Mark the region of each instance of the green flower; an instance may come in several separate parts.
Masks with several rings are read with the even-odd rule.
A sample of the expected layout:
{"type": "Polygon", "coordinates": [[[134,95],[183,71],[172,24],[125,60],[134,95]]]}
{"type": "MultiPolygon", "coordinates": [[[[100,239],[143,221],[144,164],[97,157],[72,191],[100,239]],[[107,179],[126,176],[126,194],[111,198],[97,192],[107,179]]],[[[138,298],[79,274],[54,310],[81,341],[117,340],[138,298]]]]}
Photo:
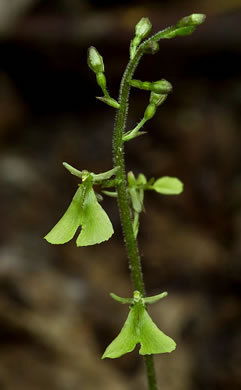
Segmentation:
{"type": "Polygon", "coordinates": [[[138,354],[146,355],[172,352],[176,347],[176,343],[170,337],[166,335],[155,325],[147,311],[145,305],[147,303],[153,303],[167,295],[166,292],[153,297],[146,298],[142,298],[139,291],[135,291],[133,299],[120,298],[114,294],[110,295],[119,302],[124,303],[132,303],[129,314],[119,334],[106,349],[101,359],[108,358],[117,358],[134,350],[135,346],[140,343],[141,347],[138,354]]]}
{"type": "Polygon", "coordinates": [[[98,202],[94,191],[92,187],[92,183],[87,180],[80,185],[74,196],[70,205],[65,213],[58,223],[53,228],[44,238],[51,244],[63,244],[71,240],[74,236],[78,228],[81,226],[81,231],[77,238],[76,242],[77,246],[85,246],[97,244],[109,239],[112,235],[114,231],[111,223],[107,215],[98,202]]]}

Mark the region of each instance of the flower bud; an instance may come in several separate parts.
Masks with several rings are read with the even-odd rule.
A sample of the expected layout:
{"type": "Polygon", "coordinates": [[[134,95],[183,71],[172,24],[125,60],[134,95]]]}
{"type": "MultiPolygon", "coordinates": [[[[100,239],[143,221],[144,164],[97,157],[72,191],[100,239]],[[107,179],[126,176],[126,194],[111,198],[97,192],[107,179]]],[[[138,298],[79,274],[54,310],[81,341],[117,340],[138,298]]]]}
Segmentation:
{"type": "Polygon", "coordinates": [[[180,20],[176,25],[176,27],[197,26],[201,24],[205,21],[206,15],[202,14],[192,14],[190,15],[185,17],[180,20]]]}
{"type": "Polygon", "coordinates": [[[99,53],[95,47],[91,46],[88,50],[87,63],[91,70],[95,73],[104,72],[104,65],[102,56],[99,53]]]}
{"type": "Polygon", "coordinates": [[[156,54],[159,50],[159,46],[158,42],[154,41],[150,41],[149,43],[148,41],[143,50],[145,54],[156,54]]]}
{"type": "Polygon", "coordinates": [[[150,22],[149,18],[145,17],[144,17],[140,19],[140,20],[137,24],[135,28],[136,36],[140,38],[140,40],[142,40],[151,32],[152,26],[151,22],[150,22]]]}
{"type": "Polygon", "coordinates": [[[150,90],[154,92],[154,93],[161,94],[167,94],[171,92],[172,91],[172,87],[171,83],[164,79],[151,83],[151,85],[150,90]]]}

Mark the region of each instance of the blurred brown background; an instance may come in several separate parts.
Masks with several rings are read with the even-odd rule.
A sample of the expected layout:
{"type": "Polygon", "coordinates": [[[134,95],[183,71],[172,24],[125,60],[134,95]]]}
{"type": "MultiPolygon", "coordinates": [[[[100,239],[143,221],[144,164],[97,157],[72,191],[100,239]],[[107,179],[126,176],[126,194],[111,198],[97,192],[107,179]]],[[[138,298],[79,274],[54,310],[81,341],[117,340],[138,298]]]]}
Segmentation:
{"type": "MultiPolygon", "coordinates": [[[[146,212],[141,219],[140,246],[148,295],[168,290],[169,297],[151,308],[151,314],[160,328],[177,341],[177,351],[169,355],[160,355],[155,358],[161,390],[232,390],[241,389],[241,313],[240,300],[241,262],[241,139],[240,128],[241,82],[241,0],[163,1],[18,0],[12,1],[0,0],[0,196],[0,390],[111,390],[145,390],[146,386],[142,363],[137,351],[119,359],[101,361],[100,357],[108,343],[116,336],[126,317],[127,308],[109,299],[110,290],[124,297],[132,294],[125,251],[123,246],[117,208],[114,199],[104,199],[103,206],[111,217],[116,232],[111,240],[98,246],[77,249],[73,241],[63,246],[51,246],[42,239],[65,211],[76,189],[77,181],[60,165],[64,160],[77,168],[100,172],[112,167],[111,142],[114,110],[95,99],[100,93],[93,74],[86,65],[86,50],[91,45],[96,46],[103,55],[110,94],[117,98],[120,79],[128,59],[128,47],[137,21],[143,16],[151,18],[154,33],[193,12],[207,13],[207,21],[191,36],[162,41],[160,52],[154,56],[144,56],[135,77],[152,81],[165,78],[173,83],[174,91],[152,120],[146,124],[147,135],[130,142],[126,147],[127,169],[149,176],[176,175],[185,183],[185,191],[180,197],[164,197],[148,193],[145,202],[146,212]]],[[[131,129],[142,116],[148,101],[148,93],[132,89],[130,101],[130,113],[126,129],[131,129]]]]}

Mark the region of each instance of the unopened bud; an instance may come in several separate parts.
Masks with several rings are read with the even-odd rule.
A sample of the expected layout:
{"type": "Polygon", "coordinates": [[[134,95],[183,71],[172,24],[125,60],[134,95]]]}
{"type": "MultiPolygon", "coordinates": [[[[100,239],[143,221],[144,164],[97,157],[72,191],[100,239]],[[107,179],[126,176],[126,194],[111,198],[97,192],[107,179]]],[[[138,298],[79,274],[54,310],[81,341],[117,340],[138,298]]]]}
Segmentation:
{"type": "Polygon", "coordinates": [[[143,17],[137,24],[135,28],[136,36],[140,38],[140,40],[142,40],[151,32],[152,26],[151,22],[150,22],[149,18],[145,17],[143,17]]]}
{"type": "Polygon", "coordinates": [[[180,20],[176,25],[176,27],[197,26],[201,24],[205,21],[206,17],[206,15],[202,14],[192,14],[190,15],[185,17],[180,20]]]}
{"type": "Polygon", "coordinates": [[[154,41],[150,41],[149,43],[148,41],[143,50],[145,54],[156,54],[159,50],[159,46],[158,42],[154,41]]]}
{"type": "Polygon", "coordinates": [[[95,47],[91,46],[88,50],[87,63],[91,70],[95,73],[104,72],[104,64],[102,56],[99,53],[95,47]]]}
{"type": "Polygon", "coordinates": [[[171,92],[172,91],[172,87],[171,83],[164,79],[162,79],[162,80],[151,83],[151,88],[149,89],[155,93],[160,94],[167,94],[171,92]]]}

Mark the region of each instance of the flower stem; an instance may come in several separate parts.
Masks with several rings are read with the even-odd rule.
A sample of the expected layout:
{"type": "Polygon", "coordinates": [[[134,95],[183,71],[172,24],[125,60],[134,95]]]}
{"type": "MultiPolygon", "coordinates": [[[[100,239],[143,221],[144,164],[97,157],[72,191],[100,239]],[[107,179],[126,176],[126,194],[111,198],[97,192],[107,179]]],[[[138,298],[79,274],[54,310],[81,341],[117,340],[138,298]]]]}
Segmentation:
{"type": "MultiPolygon", "coordinates": [[[[143,51],[139,49],[136,53],[134,58],[128,63],[121,82],[119,101],[120,107],[117,113],[114,130],[113,141],[113,150],[114,166],[119,168],[116,174],[117,182],[120,183],[116,185],[117,197],[124,238],[126,245],[132,282],[135,290],[138,290],[145,297],[145,289],[137,241],[134,235],[130,205],[126,178],[124,152],[123,136],[128,109],[128,102],[130,87],[128,82],[132,77],[143,53],[143,51]]],[[[157,383],[153,359],[153,355],[145,355],[144,359],[145,363],[149,390],[157,390],[157,383]]]]}

